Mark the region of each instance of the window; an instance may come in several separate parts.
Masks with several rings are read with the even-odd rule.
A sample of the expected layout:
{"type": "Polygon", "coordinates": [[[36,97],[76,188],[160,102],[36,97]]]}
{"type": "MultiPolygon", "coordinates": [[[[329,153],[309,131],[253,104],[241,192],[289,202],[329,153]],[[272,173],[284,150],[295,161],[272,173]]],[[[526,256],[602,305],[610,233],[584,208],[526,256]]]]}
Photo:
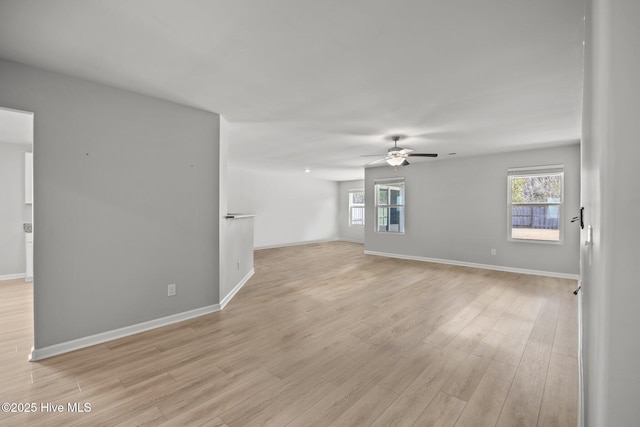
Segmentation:
{"type": "Polygon", "coordinates": [[[364,190],[349,190],[349,226],[358,225],[364,225],[365,221],[364,212],[365,212],[364,195],[364,190]]]}
{"type": "Polygon", "coordinates": [[[508,174],[508,232],[509,240],[515,240],[545,242],[560,242],[562,227],[561,215],[563,203],[563,165],[558,166],[551,166],[509,169],[508,174]]]}
{"type": "Polygon", "coordinates": [[[376,181],[375,187],[376,229],[379,232],[400,233],[404,233],[405,186],[404,179],[393,179],[376,181]]]}

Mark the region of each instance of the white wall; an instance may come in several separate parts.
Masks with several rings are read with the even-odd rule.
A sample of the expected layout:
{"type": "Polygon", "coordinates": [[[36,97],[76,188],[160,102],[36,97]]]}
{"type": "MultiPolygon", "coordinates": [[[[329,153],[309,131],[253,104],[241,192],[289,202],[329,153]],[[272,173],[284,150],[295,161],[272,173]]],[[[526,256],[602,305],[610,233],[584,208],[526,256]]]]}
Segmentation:
{"type": "Polygon", "coordinates": [[[230,212],[255,214],[255,247],[259,248],[333,239],[339,237],[336,222],[338,207],[338,182],[315,179],[311,174],[305,174],[302,170],[298,173],[283,173],[253,170],[229,164],[228,175],[228,208],[230,212]]]}
{"type": "Polygon", "coordinates": [[[36,350],[75,339],[218,303],[218,222],[219,116],[214,114],[71,77],[11,62],[0,61],[0,106],[34,113],[34,189],[35,259],[34,318],[36,350]],[[178,284],[176,297],[167,298],[167,286],[170,282],[178,284]]]}
{"type": "MultiPolygon", "coordinates": [[[[582,347],[584,382],[584,425],[591,427],[624,426],[637,426],[640,419],[640,337],[638,333],[640,322],[640,261],[638,215],[640,211],[639,169],[640,101],[640,27],[637,22],[640,11],[640,3],[636,0],[588,0],[587,5],[587,25],[583,124],[582,193],[586,224],[593,226],[593,245],[583,246],[581,261],[583,333],[582,347]]],[[[581,236],[583,242],[587,237],[586,227],[581,236]]]]}
{"type": "MultiPolygon", "coordinates": [[[[406,210],[405,217],[406,233],[402,235],[376,232],[373,219],[365,227],[365,250],[392,254],[477,264],[565,275],[577,275],[579,270],[578,227],[568,221],[578,213],[580,188],[579,183],[579,144],[569,146],[472,157],[436,159],[421,163],[416,162],[398,169],[398,175],[406,178],[406,210]],[[553,164],[565,164],[565,200],[563,213],[564,239],[561,245],[507,241],[507,168],[553,164]],[[491,248],[497,249],[497,255],[491,256],[491,248]]],[[[366,217],[374,219],[374,179],[393,177],[393,167],[381,167],[365,169],[366,217]]]]}
{"type": "Polygon", "coordinates": [[[339,183],[338,196],[338,217],[337,215],[339,239],[355,242],[364,243],[364,226],[362,225],[349,226],[349,201],[348,196],[350,190],[364,189],[364,180],[340,181],[339,183]]]}
{"type": "Polygon", "coordinates": [[[245,280],[253,274],[254,264],[254,218],[237,218],[235,219],[225,219],[226,223],[223,229],[221,229],[221,242],[225,241],[224,252],[224,256],[221,257],[220,301],[221,305],[228,303],[229,299],[233,297],[245,280]]]}
{"type": "Polygon", "coordinates": [[[225,219],[228,212],[229,181],[228,172],[228,152],[229,146],[232,142],[232,125],[221,116],[220,121],[220,173],[219,198],[220,202],[219,211],[220,235],[220,282],[219,298],[221,303],[231,295],[244,278],[253,271],[254,265],[253,251],[254,247],[254,235],[253,218],[237,219],[225,219]]]}
{"type": "Polygon", "coordinates": [[[25,204],[25,152],[32,152],[31,145],[5,143],[0,140],[0,276],[15,276],[20,274],[24,275],[26,267],[25,250],[25,238],[23,228],[23,223],[31,222],[31,205],[25,204]]]}

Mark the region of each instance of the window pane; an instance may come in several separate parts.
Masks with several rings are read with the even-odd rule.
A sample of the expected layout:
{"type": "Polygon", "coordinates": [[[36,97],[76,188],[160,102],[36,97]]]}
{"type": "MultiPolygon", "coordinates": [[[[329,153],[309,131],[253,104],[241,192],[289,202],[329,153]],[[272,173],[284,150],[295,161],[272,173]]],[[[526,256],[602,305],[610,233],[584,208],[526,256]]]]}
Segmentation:
{"type": "Polygon", "coordinates": [[[353,206],[355,207],[351,207],[351,225],[364,225],[364,212],[365,210],[363,206],[353,206]]]}
{"type": "Polygon", "coordinates": [[[359,204],[363,205],[364,203],[364,192],[351,192],[351,204],[359,204]]]}
{"type": "Polygon", "coordinates": [[[404,233],[404,215],[405,191],[404,182],[395,181],[375,184],[376,204],[376,231],[380,232],[399,233],[404,233]]]}
{"type": "Polygon", "coordinates": [[[388,223],[388,208],[378,208],[378,231],[387,231],[388,223]]]}
{"type": "Polygon", "coordinates": [[[397,208],[389,208],[389,222],[388,231],[393,232],[404,232],[404,208],[399,207],[397,208]]]}
{"type": "Polygon", "coordinates": [[[563,200],[563,178],[562,167],[554,167],[555,171],[536,171],[530,170],[510,171],[509,182],[509,189],[511,201],[508,212],[509,218],[509,238],[518,240],[559,242],[561,233],[561,212],[563,200]]]}
{"type": "Polygon", "coordinates": [[[378,231],[383,232],[389,232],[404,233],[404,208],[400,207],[399,208],[391,207],[386,207],[384,208],[378,208],[378,231]]]}
{"type": "Polygon", "coordinates": [[[385,205],[388,204],[388,188],[389,187],[380,185],[379,187],[378,185],[378,192],[377,190],[378,196],[377,203],[381,205],[385,205]]]}
{"type": "Polygon", "coordinates": [[[511,210],[511,239],[517,239],[551,241],[560,241],[560,205],[534,204],[536,205],[512,205],[511,210]]]}
{"type": "Polygon", "coordinates": [[[395,186],[390,188],[389,192],[390,196],[390,203],[388,204],[395,205],[401,205],[404,203],[403,200],[402,187],[399,187],[395,186]]]}
{"type": "Polygon", "coordinates": [[[349,225],[364,225],[364,191],[350,190],[349,193],[349,225]]]}
{"type": "Polygon", "coordinates": [[[512,203],[533,203],[562,202],[562,176],[558,174],[553,175],[527,176],[515,176],[511,178],[511,189],[512,203]]]}

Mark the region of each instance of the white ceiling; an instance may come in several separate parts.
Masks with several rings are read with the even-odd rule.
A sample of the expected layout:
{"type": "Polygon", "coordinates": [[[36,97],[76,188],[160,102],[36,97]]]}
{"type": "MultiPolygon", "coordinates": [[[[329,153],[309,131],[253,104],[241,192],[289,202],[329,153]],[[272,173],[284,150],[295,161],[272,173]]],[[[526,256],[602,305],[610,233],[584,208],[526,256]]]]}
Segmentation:
{"type": "Polygon", "coordinates": [[[364,164],[372,160],[360,155],[386,152],[391,134],[407,135],[400,145],[422,152],[439,152],[440,158],[414,161],[442,161],[451,151],[463,156],[571,143],[580,139],[584,0],[110,0],[1,0],[0,5],[0,57],[69,74],[220,113],[233,125],[231,161],[251,167],[301,171],[308,166],[316,177],[338,180],[362,178],[364,164]]]}

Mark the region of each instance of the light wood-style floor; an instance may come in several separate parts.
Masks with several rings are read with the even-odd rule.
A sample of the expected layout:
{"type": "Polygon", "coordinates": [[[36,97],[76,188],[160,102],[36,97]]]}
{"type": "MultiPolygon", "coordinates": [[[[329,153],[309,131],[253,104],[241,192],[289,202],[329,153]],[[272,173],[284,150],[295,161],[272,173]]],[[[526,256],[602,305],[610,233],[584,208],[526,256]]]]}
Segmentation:
{"type": "Polygon", "coordinates": [[[3,402],[64,404],[64,413],[0,414],[0,425],[85,425],[330,426],[413,426],[577,426],[577,334],[575,281],[385,258],[363,255],[363,245],[334,242],[256,251],[256,273],[224,311],[39,362],[26,362],[32,341],[31,286],[21,281],[0,281],[0,398],[3,402]],[[68,413],[65,408],[68,402],[91,403],[90,413],[68,413]]]}

